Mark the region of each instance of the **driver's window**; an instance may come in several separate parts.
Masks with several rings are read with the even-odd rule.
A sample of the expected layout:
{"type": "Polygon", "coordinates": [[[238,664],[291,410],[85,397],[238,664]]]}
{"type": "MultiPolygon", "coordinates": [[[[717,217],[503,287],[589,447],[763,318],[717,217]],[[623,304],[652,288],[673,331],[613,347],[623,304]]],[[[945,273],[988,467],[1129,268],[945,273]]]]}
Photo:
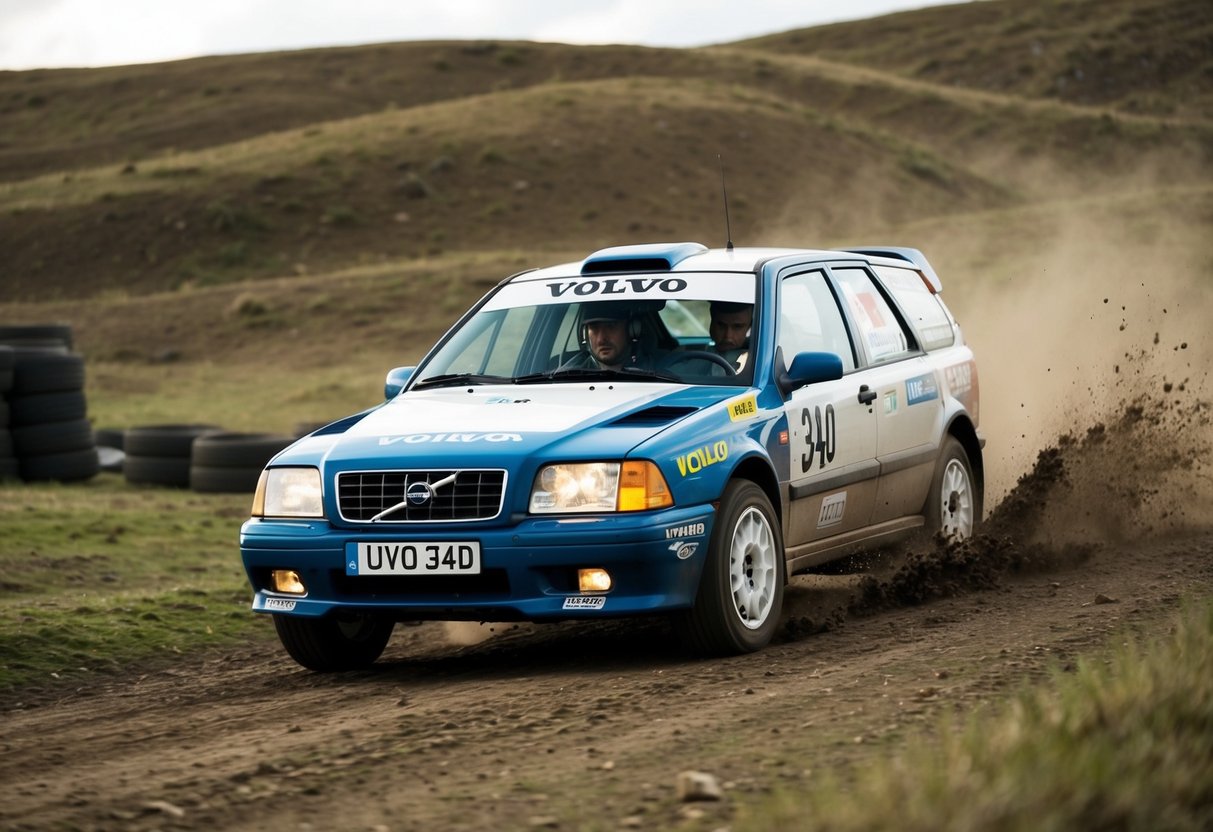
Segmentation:
{"type": "Polygon", "coordinates": [[[854,370],[856,365],[853,349],[840,311],[823,272],[813,271],[791,276],[782,280],[777,341],[788,364],[796,354],[803,352],[829,352],[839,355],[845,372],[854,370]]]}

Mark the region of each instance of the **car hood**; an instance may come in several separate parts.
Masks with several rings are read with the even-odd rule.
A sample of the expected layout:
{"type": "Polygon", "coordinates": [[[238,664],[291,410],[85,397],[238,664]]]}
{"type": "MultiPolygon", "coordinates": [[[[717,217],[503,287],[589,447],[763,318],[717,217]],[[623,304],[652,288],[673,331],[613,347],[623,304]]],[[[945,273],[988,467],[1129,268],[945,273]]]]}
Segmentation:
{"type": "MultiPolygon", "coordinates": [[[[323,456],[329,469],[439,467],[508,466],[509,459],[540,454],[568,458],[617,458],[625,455],[630,449],[695,412],[740,392],[735,388],[697,388],[661,383],[597,383],[589,384],[467,386],[406,392],[371,412],[336,437],[323,456]]],[[[288,452],[277,459],[276,464],[308,463],[288,452]]]]}

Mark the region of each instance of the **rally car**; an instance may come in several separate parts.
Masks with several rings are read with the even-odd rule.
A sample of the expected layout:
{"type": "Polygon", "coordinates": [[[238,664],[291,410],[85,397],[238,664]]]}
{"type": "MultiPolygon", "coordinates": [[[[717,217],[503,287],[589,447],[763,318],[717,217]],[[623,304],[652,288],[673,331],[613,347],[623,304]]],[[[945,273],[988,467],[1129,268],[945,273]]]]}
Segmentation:
{"type": "Polygon", "coordinates": [[[262,473],[240,543],[256,611],[272,615],[284,649],[302,666],[323,671],[366,667],[381,655],[397,620],[536,621],[669,614],[689,649],[703,655],[760,650],[777,629],[787,577],[864,548],[892,544],[920,528],[955,539],[970,536],[982,515],[983,469],[977,368],[927,259],[916,249],[880,246],[846,250],[709,249],[694,242],[607,248],[578,262],[516,274],[500,283],[459,320],[418,365],[388,372],[384,403],[320,429],[278,454],[262,473]]]}

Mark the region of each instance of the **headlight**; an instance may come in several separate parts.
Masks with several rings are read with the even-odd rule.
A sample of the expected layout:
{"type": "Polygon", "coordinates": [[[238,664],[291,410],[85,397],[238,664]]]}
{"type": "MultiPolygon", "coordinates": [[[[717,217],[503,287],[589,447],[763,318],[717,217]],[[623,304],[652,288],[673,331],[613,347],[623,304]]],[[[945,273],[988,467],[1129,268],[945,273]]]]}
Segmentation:
{"type": "Polygon", "coordinates": [[[252,515],[259,517],[323,517],[321,480],[318,469],[307,467],[287,468],[269,468],[261,474],[254,497],[252,515]]]}
{"type": "Polygon", "coordinates": [[[673,506],[673,501],[664,478],[654,463],[647,461],[626,461],[620,462],[568,463],[544,466],[537,474],[530,497],[530,512],[535,513],[574,513],[634,511],[673,506]]]}

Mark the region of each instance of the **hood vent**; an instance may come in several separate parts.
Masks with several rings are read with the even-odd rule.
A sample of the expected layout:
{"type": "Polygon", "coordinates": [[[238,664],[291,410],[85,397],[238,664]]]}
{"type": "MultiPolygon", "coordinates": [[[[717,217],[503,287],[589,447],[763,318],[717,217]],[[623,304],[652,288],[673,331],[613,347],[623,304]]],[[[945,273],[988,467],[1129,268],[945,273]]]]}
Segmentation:
{"type": "Polygon", "coordinates": [[[665,406],[660,405],[647,408],[622,417],[609,424],[616,426],[627,427],[648,426],[659,426],[669,424],[695,412],[698,409],[693,407],[665,406]]]}

